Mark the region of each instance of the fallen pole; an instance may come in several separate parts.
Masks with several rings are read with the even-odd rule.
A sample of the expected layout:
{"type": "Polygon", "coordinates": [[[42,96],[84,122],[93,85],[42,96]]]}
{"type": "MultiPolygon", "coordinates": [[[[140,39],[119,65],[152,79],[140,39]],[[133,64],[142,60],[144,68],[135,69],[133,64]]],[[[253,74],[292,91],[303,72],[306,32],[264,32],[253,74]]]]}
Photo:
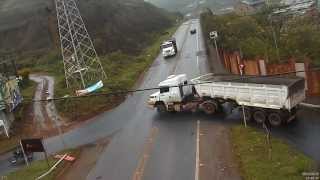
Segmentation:
{"type": "Polygon", "coordinates": [[[43,178],[52,172],[64,159],[67,155],[68,154],[64,154],[50,169],[46,172],[40,176],[35,179],[35,180],[39,180],[43,178]]]}
{"type": "Polygon", "coordinates": [[[320,105],[311,104],[307,103],[300,103],[300,105],[307,107],[316,108],[320,108],[320,105]]]}

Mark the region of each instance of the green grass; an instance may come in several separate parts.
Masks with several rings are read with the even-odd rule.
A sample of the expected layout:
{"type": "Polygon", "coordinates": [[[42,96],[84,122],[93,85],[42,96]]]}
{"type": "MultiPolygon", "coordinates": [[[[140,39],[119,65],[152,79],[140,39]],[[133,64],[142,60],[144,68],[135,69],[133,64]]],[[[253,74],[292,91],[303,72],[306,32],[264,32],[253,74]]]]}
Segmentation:
{"type": "Polygon", "coordinates": [[[7,138],[7,137],[3,135],[4,136],[0,136],[0,154],[2,154],[7,152],[15,148],[19,142],[19,140],[20,140],[18,136],[13,136],[9,138],[7,138]]]}
{"type": "MultiPolygon", "coordinates": [[[[6,175],[7,179],[8,180],[33,180],[37,177],[48,171],[49,168],[46,160],[38,160],[40,161],[35,161],[30,164],[30,165],[23,168],[14,172],[12,172],[6,175]]],[[[68,164],[71,162],[67,162],[63,161],[54,171],[44,178],[42,179],[45,180],[54,180],[61,170],[68,164]]],[[[73,156],[77,157],[79,154],[79,150],[75,149],[70,149],[72,150],[66,150],[58,154],[63,154],[67,153],[73,156]]],[[[52,166],[58,160],[53,158],[51,155],[48,159],[49,161],[50,166],[52,166]]]]}
{"type": "Polygon", "coordinates": [[[33,81],[29,80],[28,83],[28,84],[25,88],[21,88],[21,93],[24,98],[30,100],[28,99],[32,99],[34,95],[37,84],[33,81]]]}
{"type": "Polygon", "coordinates": [[[231,136],[234,147],[235,154],[239,163],[241,174],[245,180],[277,180],[288,179],[292,180],[299,179],[303,179],[302,173],[312,171],[315,167],[315,162],[309,158],[302,154],[298,152],[288,145],[282,141],[278,139],[271,137],[271,156],[269,156],[269,149],[266,142],[265,134],[250,127],[246,128],[242,126],[237,126],[232,128],[232,136],[231,136]]]}

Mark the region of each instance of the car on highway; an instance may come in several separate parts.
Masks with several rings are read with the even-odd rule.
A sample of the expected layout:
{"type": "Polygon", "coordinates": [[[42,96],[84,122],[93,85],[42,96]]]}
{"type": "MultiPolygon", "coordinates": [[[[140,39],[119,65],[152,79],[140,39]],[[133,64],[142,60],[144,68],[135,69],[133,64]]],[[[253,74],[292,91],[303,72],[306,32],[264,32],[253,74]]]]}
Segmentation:
{"type": "Polygon", "coordinates": [[[191,31],[190,29],[190,34],[195,34],[196,33],[196,29],[192,29],[191,31]]]}

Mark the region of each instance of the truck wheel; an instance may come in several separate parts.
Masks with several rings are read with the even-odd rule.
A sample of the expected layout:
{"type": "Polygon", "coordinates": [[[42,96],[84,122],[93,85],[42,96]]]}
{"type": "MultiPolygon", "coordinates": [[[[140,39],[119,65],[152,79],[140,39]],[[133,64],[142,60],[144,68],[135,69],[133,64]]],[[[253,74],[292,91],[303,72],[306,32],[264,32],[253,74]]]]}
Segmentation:
{"type": "Polygon", "coordinates": [[[202,110],[208,115],[214,114],[218,109],[218,105],[214,102],[210,101],[207,101],[203,103],[202,106],[202,110]]]}
{"type": "Polygon", "coordinates": [[[162,103],[157,104],[156,106],[158,113],[163,113],[167,112],[166,106],[162,103]]]}
{"type": "Polygon", "coordinates": [[[265,122],[266,118],[266,113],[265,112],[261,110],[258,110],[253,113],[253,118],[256,122],[260,124],[265,122]]]}
{"type": "Polygon", "coordinates": [[[276,127],[281,125],[282,123],[282,118],[280,114],[281,113],[273,112],[268,115],[268,120],[271,125],[276,127]]]}

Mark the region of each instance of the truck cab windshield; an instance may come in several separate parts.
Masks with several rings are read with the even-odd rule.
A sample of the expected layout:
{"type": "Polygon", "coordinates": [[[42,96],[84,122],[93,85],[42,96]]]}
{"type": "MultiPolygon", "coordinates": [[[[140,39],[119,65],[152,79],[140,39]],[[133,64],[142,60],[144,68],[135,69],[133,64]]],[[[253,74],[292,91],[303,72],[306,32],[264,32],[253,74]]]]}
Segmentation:
{"type": "Polygon", "coordinates": [[[166,44],[162,45],[162,49],[168,48],[173,46],[172,45],[170,42],[170,44],[166,44]]]}
{"type": "Polygon", "coordinates": [[[160,89],[160,93],[164,93],[169,92],[169,87],[161,87],[160,89]]]}

